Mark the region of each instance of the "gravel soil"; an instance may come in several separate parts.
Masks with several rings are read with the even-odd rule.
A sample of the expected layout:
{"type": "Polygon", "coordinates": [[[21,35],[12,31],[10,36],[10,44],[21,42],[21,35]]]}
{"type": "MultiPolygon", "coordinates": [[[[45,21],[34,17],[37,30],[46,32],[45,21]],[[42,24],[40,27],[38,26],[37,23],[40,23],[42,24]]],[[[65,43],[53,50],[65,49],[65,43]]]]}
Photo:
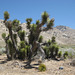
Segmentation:
{"type": "Polygon", "coordinates": [[[33,61],[31,64],[31,67],[27,67],[26,65],[26,61],[22,61],[16,60],[8,61],[6,55],[0,55],[0,75],[75,75],[75,66],[71,66],[70,63],[72,60],[73,59],[68,59],[64,61],[65,60],[61,61],[49,60],[45,60],[43,63],[46,65],[47,69],[45,72],[41,72],[38,70],[38,66],[39,66],[37,61],[33,61]],[[59,67],[63,67],[63,69],[59,69],[59,67]]]}

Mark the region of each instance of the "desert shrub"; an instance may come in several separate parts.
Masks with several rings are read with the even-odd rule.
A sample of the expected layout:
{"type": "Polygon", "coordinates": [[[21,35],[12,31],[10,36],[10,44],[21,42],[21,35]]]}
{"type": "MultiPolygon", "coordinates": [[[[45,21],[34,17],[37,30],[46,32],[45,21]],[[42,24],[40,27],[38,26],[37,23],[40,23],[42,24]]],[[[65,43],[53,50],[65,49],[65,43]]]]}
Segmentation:
{"type": "Polygon", "coordinates": [[[68,51],[64,51],[66,52],[63,54],[63,56],[65,59],[68,57],[68,51]]]}
{"type": "Polygon", "coordinates": [[[39,68],[39,71],[43,72],[41,71],[46,71],[46,65],[42,64],[40,64],[38,70],[39,68]]]}
{"type": "Polygon", "coordinates": [[[58,53],[58,57],[61,57],[62,55],[62,51],[59,51],[58,53]]]}

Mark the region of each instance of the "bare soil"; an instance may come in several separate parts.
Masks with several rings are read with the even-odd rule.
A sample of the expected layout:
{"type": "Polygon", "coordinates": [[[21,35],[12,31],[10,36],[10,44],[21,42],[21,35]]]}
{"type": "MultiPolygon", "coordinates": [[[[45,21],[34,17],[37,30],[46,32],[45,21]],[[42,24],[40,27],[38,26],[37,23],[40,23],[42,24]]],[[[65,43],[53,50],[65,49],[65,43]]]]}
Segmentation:
{"type": "Polygon", "coordinates": [[[37,61],[33,61],[31,64],[31,67],[26,67],[26,61],[15,60],[9,61],[7,59],[6,55],[0,55],[0,75],[75,75],[75,67],[70,65],[70,62],[73,60],[66,59],[68,60],[63,61],[65,60],[61,61],[49,60],[45,60],[43,63],[46,65],[47,69],[45,72],[41,72],[38,70],[38,66],[39,66],[37,61]],[[60,68],[59,70],[59,67],[63,67],[62,71],[60,68]]]}

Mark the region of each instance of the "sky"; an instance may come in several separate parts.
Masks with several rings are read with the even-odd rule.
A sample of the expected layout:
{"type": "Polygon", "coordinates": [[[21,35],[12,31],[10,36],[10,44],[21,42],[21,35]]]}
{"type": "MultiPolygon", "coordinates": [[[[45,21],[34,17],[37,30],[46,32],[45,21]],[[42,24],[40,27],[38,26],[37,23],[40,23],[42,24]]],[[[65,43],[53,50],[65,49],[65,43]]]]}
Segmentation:
{"type": "Polygon", "coordinates": [[[0,19],[4,19],[4,15],[3,17],[4,11],[8,11],[10,15],[10,20],[12,20],[17,19],[21,21],[21,23],[27,22],[24,20],[27,18],[32,18],[33,20],[32,24],[33,23],[35,23],[35,21],[39,19],[40,20],[41,20],[41,16],[42,12],[47,11],[50,16],[50,19],[53,18],[55,19],[54,26],[62,25],[67,26],[71,28],[75,29],[75,0],[0,0],[0,19]]]}

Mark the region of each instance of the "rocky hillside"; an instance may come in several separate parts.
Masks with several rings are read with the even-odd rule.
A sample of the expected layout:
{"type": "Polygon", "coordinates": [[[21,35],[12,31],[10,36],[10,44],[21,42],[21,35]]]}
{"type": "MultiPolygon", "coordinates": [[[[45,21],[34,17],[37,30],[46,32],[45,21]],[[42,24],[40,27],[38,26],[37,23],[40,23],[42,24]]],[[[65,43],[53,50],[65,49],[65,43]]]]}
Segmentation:
{"type": "MultiPolygon", "coordinates": [[[[58,26],[54,27],[52,30],[44,31],[46,32],[41,32],[41,35],[45,38],[42,40],[47,41],[49,38],[50,40],[52,36],[55,36],[56,38],[56,40],[58,44],[69,45],[75,45],[75,29],[72,29],[68,27],[64,26],[58,26]]],[[[8,33],[8,32],[3,22],[3,20],[0,20],[0,46],[4,46],[4,43],[5,45],[3,38],[2,40],[1,34],[4,32],[8,33]]],[[[26,29],[26,25],[27,24],[23,23],[21,25],[24,31],[25,30],[27,32],[29,31],[26,29]]]]}
{"type": "Polygon", "coordinates": [[[57,40],[58,44],[61,44],[68,45],[66,44],[70,45],[74,45],[75,43],[75,30],[65,26],[57,26],[53,28],[53,29],[46,32],[42,32],[43,37],[44,35],[44,40],[48,40],[49,39],[53,36],[57,37],[56,38],[56,42],[57,40]]]}

